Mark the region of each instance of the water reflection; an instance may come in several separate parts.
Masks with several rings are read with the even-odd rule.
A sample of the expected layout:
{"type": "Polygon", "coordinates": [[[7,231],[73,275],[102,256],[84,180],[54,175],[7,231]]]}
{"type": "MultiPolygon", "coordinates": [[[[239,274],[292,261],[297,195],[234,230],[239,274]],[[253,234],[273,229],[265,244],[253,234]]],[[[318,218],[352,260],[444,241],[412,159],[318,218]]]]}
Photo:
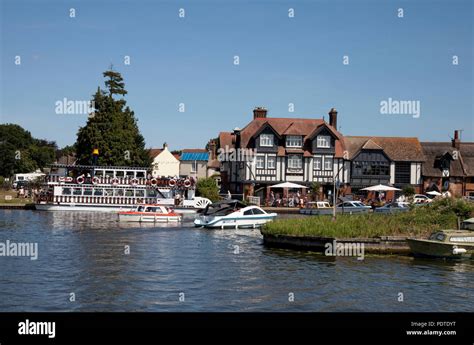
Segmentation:
{"type": "Polygon", "coordinates": [[[0,241],[11,240],[39,243],[39,259],[35,262],[18,258],[0,257],[1,311],[48,311],[69,310],[92,311],[327,311],[473,311],[474,269],[472,261],[457,262],[406,257],[368,256],[362,262],[353,257],[329,257],[319,253],[269,248],[264,246],[259,230],[210,230],[194,228],[189,216],[180,224],[153,224],[119,223],[115,214],[67,212],[14,211],[0,211],[0,241]],[[403,304],[397,301],[399,291],[406,296],[403,304]],[[76,303],[69,302],[70,292],[76,293],[76,303]],[[185,302],[180,302],[178,298],[181,291],[187,296],[185,302]],[[294,301],[289,301],[289,293],[294,294],[294,301]]]}

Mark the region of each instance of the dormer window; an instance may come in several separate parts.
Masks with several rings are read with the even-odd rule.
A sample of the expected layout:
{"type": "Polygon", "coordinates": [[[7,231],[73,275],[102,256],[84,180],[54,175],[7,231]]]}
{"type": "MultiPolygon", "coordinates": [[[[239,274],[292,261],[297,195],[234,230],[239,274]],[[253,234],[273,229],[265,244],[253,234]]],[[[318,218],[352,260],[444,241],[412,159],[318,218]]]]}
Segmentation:
{"type": "Polygon", "coordinates": [[[261,134],[260,137],[260,146],[263,147],[272,147],[274,144],[274,138],[273,134],[261,134]]]}
{"type": "Polygon", "coordinates": [[[289,147],[298,148],[302,147],[302,136],[300,136],[288,135],[286,138],[286,147],[289,147]]]}
{"type": "Polygon", "coordinates": [[[331,137],[327,135],[320,135],[318,136],[317,137],[317,147],[320,148],[330,148],[331,137]]]}

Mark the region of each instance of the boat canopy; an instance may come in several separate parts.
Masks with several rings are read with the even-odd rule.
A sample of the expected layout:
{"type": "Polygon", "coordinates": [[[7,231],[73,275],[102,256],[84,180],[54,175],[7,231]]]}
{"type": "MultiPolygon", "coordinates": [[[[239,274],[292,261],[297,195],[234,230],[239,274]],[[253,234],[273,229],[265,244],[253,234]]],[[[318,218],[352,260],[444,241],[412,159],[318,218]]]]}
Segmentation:
{"type": "Polygon", "coordinates": [[[234,210],[243,208],[249,206],[239,200],[222,200],[206,206],[203,213],[206,215],[219,213],[224,210],[234,210]]]}

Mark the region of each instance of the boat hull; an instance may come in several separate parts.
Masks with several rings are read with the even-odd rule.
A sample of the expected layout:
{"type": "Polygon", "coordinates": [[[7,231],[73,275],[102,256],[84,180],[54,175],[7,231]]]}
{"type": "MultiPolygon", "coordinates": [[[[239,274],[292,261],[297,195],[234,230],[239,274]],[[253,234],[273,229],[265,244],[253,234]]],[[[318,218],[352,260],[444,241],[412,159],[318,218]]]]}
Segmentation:
{"type": "Polygon", "coordinates": [[[277,214],[270,214],[265,216],[253,217],[252,216],[246,217],[235,218],[231,217],[216,217],[212,219],[207,220],[202,217],[197,218],[194,223],[196,227],[202,227],[216,229],[225,229],[248,228],[256,228],[260,227],[266,223],[272,221],[276,218],[277,214]]]}
{"type": "MultiPolygon", "coordinates": [[[[45,211],[75,211],[98,212],[104,212],[115,213],[121,211],[134,209],[134,205],[126,206],[124,205],[120,206],[112,205],[108,206],[104,205],[76,204],[36,204],[35,206],[36,210],[45,211]]],[[[173,208],[176,213],[185,214],[193,214],[199,210],[195,208],[173,208]]]]}
{"type": "Polygon", "coordinates": [[[122,222],[132,222],[155,223],[160,223],[179,222],[182,218],[178,216],[165,216],[143,215],[123,214],[119,214],[119,221],[122,222]]]}
{"type": "Polygon", "coordinates": [[[470,259],[474,258],[474,246],[469,245],[465,245],[446,243],[427,240],[412,239],[408,239],[407,241],[411,251],[414,256],[423,257],[428,257],[447,258],[458,259],[465,258],[470,259]],[[461,249],[465,249],[465,252],[456,254],[453,252],[455,248],[461,249]]]}

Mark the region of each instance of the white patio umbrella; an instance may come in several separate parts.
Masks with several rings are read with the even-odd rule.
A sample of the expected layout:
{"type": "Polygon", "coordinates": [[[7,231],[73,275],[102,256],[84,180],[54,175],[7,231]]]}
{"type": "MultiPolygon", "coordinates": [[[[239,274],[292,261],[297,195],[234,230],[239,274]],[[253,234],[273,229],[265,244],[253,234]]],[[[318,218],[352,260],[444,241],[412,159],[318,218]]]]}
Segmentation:
{"type": "Polygon", "coordinates": [[[274,185],[270,186],[270,188],[289,188],[300,189],[304,189],[308,188],[308,187],[294,183],[288,182],[283,182],[285,183],[281,183],[274,185]]]}
{"type": "Polygon", "coordinates": [[[442,195],[442,194],[436,191],[431,191],[426,193],[427,194],[435,196],[439,196],[442,195]]]}
{"type": "Polygon", "coordinates": [[[401,189],[393,187],[380,184],[368,187],[367,187],[360,190],[371,191],[378,191],[376,192],[385,191],[400,191],[401,189]]]}

